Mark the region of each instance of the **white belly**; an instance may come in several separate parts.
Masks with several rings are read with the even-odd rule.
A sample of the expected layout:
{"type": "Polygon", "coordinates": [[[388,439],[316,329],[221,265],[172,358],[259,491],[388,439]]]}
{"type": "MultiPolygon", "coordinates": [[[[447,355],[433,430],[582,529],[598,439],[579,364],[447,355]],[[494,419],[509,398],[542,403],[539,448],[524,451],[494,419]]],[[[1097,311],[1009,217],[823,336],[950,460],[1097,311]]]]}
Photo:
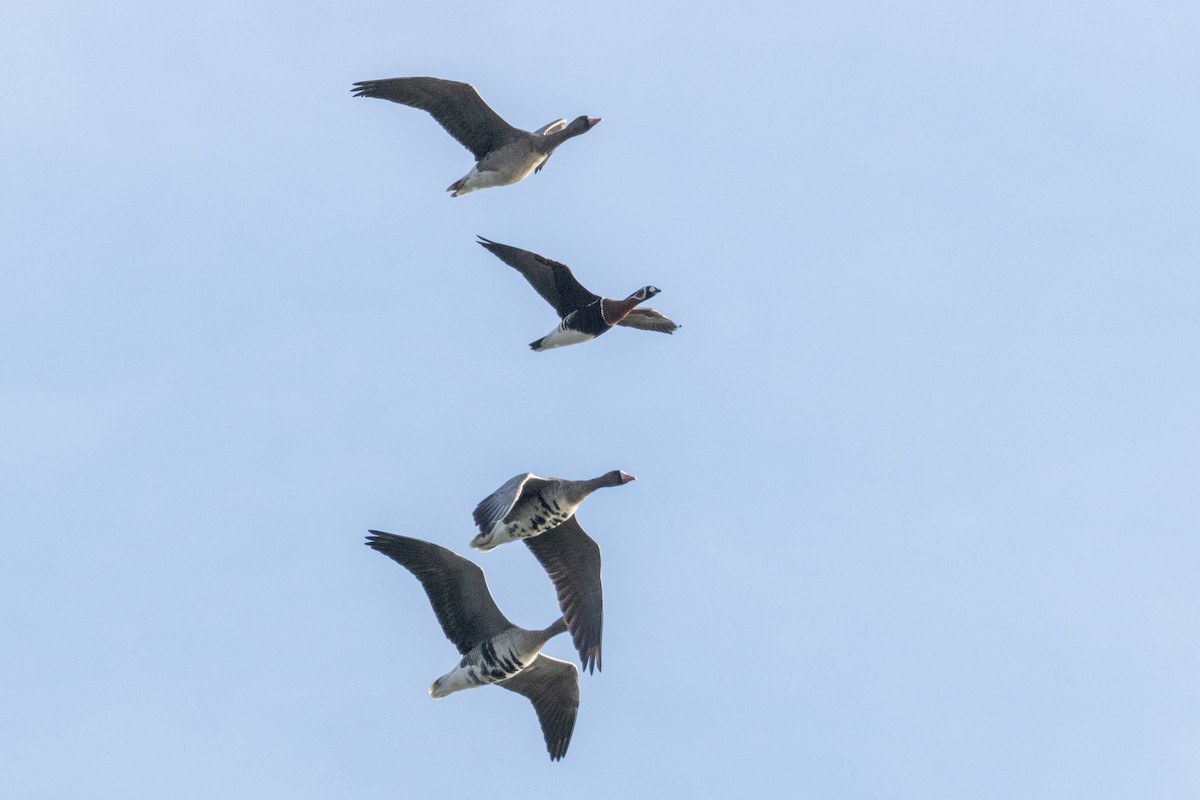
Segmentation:
{"type": "Polygon", "coordinates": [[[435,680],[429,687],[429,693],[436,700],[455,692],[497,682],[512,676],[530,664],[541,650],[541,643],[531,647],[518,639],[522,632],[513,631],[511,635],[506,636],[502,634],[499,641],[487,641],[470,651],[453,670],[435,680]]]}
{"type": "Polygon", "coordinates": [[[552,529],[563,523],[573,515],[578,504],[559,510],[541,507],[523,515],[518,519],[507,522],[503,520],[495,522],[489,530],[474,537],[470,544],[472,548],[484,551],[489,551],[502,544],[535,536],[552,529]]]}
{"type": "Polygon", "coordinates": [[[524,178],[533,171],[533,165],[520,168],[495,170],[482,170],[477,166],[461,179],[461,187],[455,191],[455,197],[477,190],[514,184],[524,178]]]}
{"type": "Polygon", "coordinates": [[[595,339],[594,335],[571,329],[565,329],[560,325],[542,339],[538,350],[543,350],[553,348],[573,345],[586,342],[595,339]]]}

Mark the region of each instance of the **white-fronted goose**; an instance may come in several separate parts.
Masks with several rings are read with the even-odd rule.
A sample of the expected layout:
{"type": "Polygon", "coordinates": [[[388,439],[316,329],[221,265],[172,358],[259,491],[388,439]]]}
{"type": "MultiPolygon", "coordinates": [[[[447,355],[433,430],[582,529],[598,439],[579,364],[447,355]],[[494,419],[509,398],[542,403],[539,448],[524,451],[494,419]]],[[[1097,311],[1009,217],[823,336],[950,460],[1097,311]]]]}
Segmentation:
{"type": "Polygon", "coordinates": [[[586,342],[598,337],[616,325],[670,334],[681,327],[656,310],[636,307],[661,291],[653,286],[645,286],[623,300],[602,298],[583,287],[566,265],[526,250],[494,242],[480,236],[479,244],[521,273],[530,284],[555,310],[562,320],[552,332],[528,345],[535,351],[539,351],[586,342]]]}
{"type": "Polygon", "coordinates": [[[562,617],[544,630],[526,630],[511,623],[498,609],[488,589],[483,571],[476,565],[445,548],[429,542],[372,530],[365,544],[405,567],[419,580],[446,635],[463,656],[456,668],[435,680],[428,690],[434,699],[465,689],[494,684],[527,697],[535,708],[551,760],[559,760],[565,755],[573,732],[579,703],[578,671],[573,664],[540,653],[547,640],[567,629],[562,617]]]}
{"type": "Polygon", "coordinates": [[[466,83],[428,77],[413,77],[365,81],[354,83],[354,96],[380,98],[429,112],[442,127],[473,154],[477,163],[470,172],[446,189],[455,197],[480,189],[513,184],[542,168],[554,150],[566,140],[587,132],[602,119],[579,116],[568,125],[561,119],[532,132],[513,127],[487,105],[473,86],[466,83]]]}
{"type": "Polygon", "coordinates": [[[480,533],[470,542],[473,548],[486,551],[510,541],[523,539],[553,581],[565,622],[580,656],[583,669],[591,672],[601,667],[603,608],[600,548],[579,525],[574,515],[581,502],[599,488],[623,485],[636,479],[623,471],[614,470],[597,478],[579,481],[543,478],[527,473],[515,476],[478,504],[472,515],[480,533]]]}

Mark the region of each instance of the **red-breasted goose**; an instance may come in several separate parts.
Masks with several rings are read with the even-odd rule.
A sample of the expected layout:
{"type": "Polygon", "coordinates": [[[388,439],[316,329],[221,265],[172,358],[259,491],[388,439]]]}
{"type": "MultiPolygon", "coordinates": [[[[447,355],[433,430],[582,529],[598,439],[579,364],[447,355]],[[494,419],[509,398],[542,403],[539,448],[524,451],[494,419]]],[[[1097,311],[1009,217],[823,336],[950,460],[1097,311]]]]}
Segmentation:
{"type": "Polygon", "coordinates": [[[562,617],[544,630],[527,630],[514,625],[498,609],[487,586],[483,571],[475,564],[438,545],[417,539],[372,530],[365,544],[407,568],[421,583],[445,634],[463,656],[456,668],[435,680],[428,691],[436,699],[461,690],[493,683],[527,697],[535,708],[551,760],[560,760],[567,751],[575,724],[579,702],[578,669],[571,663],[547,656],[539,652],[549,639],[567,629],[562,617]]]}
{"type": "Polygon", "coordinates": [[[410,77],[356,82],[353,96],[381,98],[429,112],[442,127],[473,154],[477,163],[470,172],[446,189],[455,197],[480,189],[513,184],[542,168],[554,150],[566,140],[587,132],[602,119],[579,116],[568,125],[564,120],[558,120],[532,132],[519,129],[509,124],[486,104],[473,86],[467,83],[428,77],[410,77]]]}
{"type": "Polygon", "coordinates": [[[562,320],[552,332],[528,345],[535,351],[539,351],[586,342],[598,337],[616,325],[669,334],[681,327],[656,310],[637,306],[661,291],[653,286],[645,286],[623,300],[603,298],[587,290],[575,277],[566,265],[529,251],[495,242],[480,236],[478,243],[521,273],[530,284],[555,310],[562,320]]]}
{"type": "Polygon", "coordinates": [[[541,478],[530,473],[515,476],[478,504],[472,515],[480,533],[471,542],[471,547],[486,551],[507,542],[523,539],[555,584],[561,610],[585,670],[600,669],[603,620],[603,602],[600,548],[579,525],[574,515],[580,504],[596,489],[626,484],[636,479],[619,469],[596,478],[579,481],[541,478]]]}

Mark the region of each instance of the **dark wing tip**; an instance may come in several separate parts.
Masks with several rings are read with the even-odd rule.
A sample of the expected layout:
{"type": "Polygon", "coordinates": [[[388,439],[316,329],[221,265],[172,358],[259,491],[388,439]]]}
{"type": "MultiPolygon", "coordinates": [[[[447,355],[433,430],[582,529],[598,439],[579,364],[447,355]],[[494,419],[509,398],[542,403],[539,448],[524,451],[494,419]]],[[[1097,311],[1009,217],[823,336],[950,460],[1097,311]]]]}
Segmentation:
{"type": "Polygon", "coordinates": [[[568,749],[573,735],[574,723],[572,722],[566,731],[560,733],[559,737],[555,741],[551,742],[547,739],[546,743],[549,756],[552,761],[560,761],[566,754],[568,749]]]}
{"type": "Polygon", "coordinates": [[[397,558],[397,554],[410,552],[413,545],[419,544],[419,540],[414,540],[407,537],[376,530],[370,530],[364,544],[372,549],[403,564],[403,560],[397,558]]]}
{"type": "Polygon", "coordinates": [[[593,675],[596,671],[602,671],[602,665],[601,648],[600,644],[595,644],[580,652],[582,669],[593,675]]]}

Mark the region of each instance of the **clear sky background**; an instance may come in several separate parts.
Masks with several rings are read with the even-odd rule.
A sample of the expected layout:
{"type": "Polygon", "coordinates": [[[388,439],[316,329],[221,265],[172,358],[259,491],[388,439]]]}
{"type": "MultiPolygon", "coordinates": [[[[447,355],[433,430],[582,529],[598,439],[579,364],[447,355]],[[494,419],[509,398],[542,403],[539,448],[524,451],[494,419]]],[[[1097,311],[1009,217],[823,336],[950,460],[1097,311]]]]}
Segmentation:
{"type": "MultiPolygon", "coordinates": [[[[40,798],[362,798],[560,795],[564,797],[1189,798],[1200,796],[1200,276],[1200,10],[1186,2],[516,4],[47,2],[6,3],[0,13],[0,752],[0,796],[40,798]],[[640,480],[592,496],[579,518],[605,551],[605,671],[583,677],[578,725],[566,760],[551,764],[525,699],[490,687],[431,702],[426,686],[458,660],[413,577],[361,544],[368,527],[426,538],[468,555],[473,504],[517,472],[588,478],[619,467],[640,480]],[[527,129],[585,113],[606,120],[523,183],[450,200],[443,191],[473,160],[423,112],[350,95],[353,81],[415,74],[471,81],[506,120],[527,129]],[[649,282],[663,289],[652,304],[684,326],[674,337],[619,329],[588,345],[535,354],[526,345],[555,325],[553,311],[509,268],[473,243],[476,233],[565,261],[591,290],[620,297],[649,282]]],[[[537,628],[558,616],[551,584],[523,546],[474,556],[510,619],[537,628]]],[[[574,657],[565,636],[547,652],[574,657]]]]}

